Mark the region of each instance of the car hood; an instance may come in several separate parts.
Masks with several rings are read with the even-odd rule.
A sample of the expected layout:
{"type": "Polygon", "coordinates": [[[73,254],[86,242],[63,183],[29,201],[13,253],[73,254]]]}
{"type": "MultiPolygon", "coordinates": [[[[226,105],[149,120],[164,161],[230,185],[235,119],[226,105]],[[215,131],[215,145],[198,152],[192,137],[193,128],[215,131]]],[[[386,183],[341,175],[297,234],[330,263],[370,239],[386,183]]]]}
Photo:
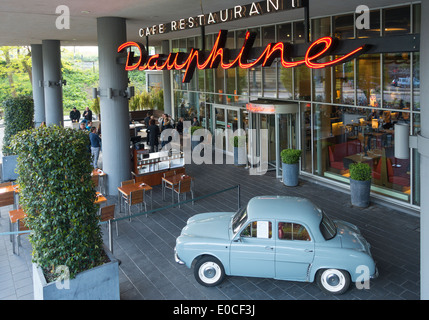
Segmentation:
{"type": "Polygon", "coordinates": [[[335,223],[337,227],[337,235],[341,241],[341,246],[344,248],[355,249],[368,252],[369,253],[370,246],[366,239],[362,236],[358,227],[350,223],[344,221],[336,220],[335,223]]]}
{"type": "Polygon", "coordinates": [[[191,237],[216,238],[230,240],[230,232],[229,230],[231,219],[235,212],[211,212],[209,213],[198,214],[188,219],[187,224],[182,230],[182,234],[191,237]]]}

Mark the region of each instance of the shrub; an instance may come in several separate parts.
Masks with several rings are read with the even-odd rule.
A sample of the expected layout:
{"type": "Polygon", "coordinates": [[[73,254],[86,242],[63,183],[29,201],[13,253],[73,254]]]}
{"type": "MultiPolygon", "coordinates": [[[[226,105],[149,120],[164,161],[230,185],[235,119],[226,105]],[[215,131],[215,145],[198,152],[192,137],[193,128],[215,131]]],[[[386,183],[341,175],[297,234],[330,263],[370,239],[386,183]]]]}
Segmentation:
{"type": "Polygon", "coordinates": [[[89,138],[86,132],[55,126],[50,126],[19,132],[12,140],[11,147],[18,155],[17,170],[19,174],[20,194],[20,204],[27,215],[25,222],[32,231],[29,238],[33,248],[33,261],[43,269],[46,277],[51,280],[55,280],[55,269],[59,266],[67,266],[71,279],[78,273],[102,264],[104,257],[102,235],[99,227],[98,206],[94,203],[96,196],[91,179],[90,153],[88,152],[89,138]]]}
{"type": "Polygon", "coordinates": [[[201,129],[205,129],[201,126],[193,126],[190,128],[191,134],[192,136],[196,130],[201,129]]]}
{"type": "Polygon", "coordinates": [[[366,163],[353,163],[349,165],[350,177],[351,179],[359,181],[364,181],[371,180],[371,176],[372,172],[371,167],[366,163]]]}
{"type": "Polygon", "coordinates": [[[297,149],[285,149],[281,151],[281,159],[283,163],[288,164],[294,164],[298,163],[302,153],[302,151],[297,149]]]}
{"type": "Polygon", "coordinates": [[[244,136],[234,136],[232,140],[234,148],[235,147],[244,147],[246,142],[246,137],[244,136]]]}
{"type": "Polygon", "coordinates": [[[4,155],[10,155],[13,153],[10,149],[10,141],[13,136],[17,133],[23,130],[29,129],[34,127],[34,103],[32,98],[28,96],[20,96],[8,99],[3,102],[4,114],[4,118],[5,128],[3,140],[3,146],[2,151],[4,155]]]}

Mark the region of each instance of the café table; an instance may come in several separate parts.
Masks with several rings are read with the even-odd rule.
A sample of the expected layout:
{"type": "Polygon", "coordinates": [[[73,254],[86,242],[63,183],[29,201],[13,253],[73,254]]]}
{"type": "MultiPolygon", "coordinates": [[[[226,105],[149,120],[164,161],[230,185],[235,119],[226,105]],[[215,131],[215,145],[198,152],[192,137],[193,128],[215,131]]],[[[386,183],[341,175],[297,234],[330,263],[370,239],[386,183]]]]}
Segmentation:
{"type": "Polygon", "coordinates": [[[10,186],[1,187],[0,190],[0,195],[6,195],[7,193],[12,192],[14,193],[13,196],[14,199],[13,208],[16,209],[18,205],[19,199],[19,185],[8,185],[10,186]]]}
{"type": "Polygon", "coordinates": [[[131,192],[140,190],[144,190],[146,196],[146,192],[150,191],[150,207],[152,210],[152,190],[153,188],[147,184],[142,182],[135,182],[137,183],[128,184],[118,187],[119,208],[119,212],[121,212],[123,197],[121,196],[125,196],[126,198],[130,198],[131,192]]]}
{"type": "MultiPolygon", "coordinates": [[[[165,177],[162,177],[162,199],[165,200],[165,193],[166,185],[168,185],[171,187],[172,199],[172,203],[174,203],[174,190],[175,186],[179,185],[180,181],[185,177],[187,178],[191,177],[187,175],[182,173],[178,173],[180,174],[177,174],[165,177]]],[[[192,178],[191,178],[192,180],[194,179],[192,178]]]]}

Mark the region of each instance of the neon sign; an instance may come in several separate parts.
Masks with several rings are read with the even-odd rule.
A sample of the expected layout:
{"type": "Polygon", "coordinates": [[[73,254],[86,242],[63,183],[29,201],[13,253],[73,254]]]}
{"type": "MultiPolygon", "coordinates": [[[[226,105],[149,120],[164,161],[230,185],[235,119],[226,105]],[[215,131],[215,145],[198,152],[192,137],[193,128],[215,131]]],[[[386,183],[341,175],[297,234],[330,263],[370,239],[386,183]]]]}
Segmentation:
{"type": "Polygon", "coordinates": [[[347,61],[364,52],[365,45],[361,46],[350,52],[333,60],[326,62],[318,62],[319,59],[329,55],[333,55],[336,39],[329,37],[323,37],[311,43],[302,60],[292,60],[290,56],[292,49],[291,44],[280,42],[268,44],[263,50],[259,57],[253,58],[250,55],[257,33],[247,32],[245,36],[244,42],[238,54],[235,58],[230,56],[230,50],[225,47],[227,36],[227,30],[220,30],[212,49],[207,55],[199,50],[192,48],[188,54],[182,52],[172,53],[165,55],[159,54],[148,56],[144,45],[137,42],[127,42],[118,47],[118,52],[122,52],[127,48],[136,48],[139,57],[134,58],[134,52],[129,49],[125,69],[127,71],[138,70],[142,71],[147,70],[184,70],[184,74],[182,82],[186,83],[190,81],[193,75],[195,68],[202,70],[216,68],[220,65],[225,70],[232,68],[239,67],[243,69],[249,69],[260,65],[263,67],[269,67],[277,57],[284,68],[290,68],[305,65],[312,69],[319,69],[333,66],[347,61]]]}

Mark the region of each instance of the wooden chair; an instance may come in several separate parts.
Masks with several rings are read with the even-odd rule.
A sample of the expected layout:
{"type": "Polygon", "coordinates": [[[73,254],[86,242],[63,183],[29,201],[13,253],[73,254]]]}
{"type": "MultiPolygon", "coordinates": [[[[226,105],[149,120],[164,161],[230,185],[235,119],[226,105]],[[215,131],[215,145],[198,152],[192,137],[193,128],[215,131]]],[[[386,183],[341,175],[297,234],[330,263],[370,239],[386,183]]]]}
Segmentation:
{"type": "Polygon", "coordinates": [[[135,184],[135,179],[131,179],[131,180],[122,181],[121,183],[121,187],[122,186],[129,184],[135,184]]]}
{"type": "Polygon", "coordinates": [[[146,202],[144,200],[144,189],[140,190],[133,191],[130,193],[130,197],[125,199],[125,203],[128,204],[128,212],[130,217],[129,219],[131,222],[131,206],[140,204],[142,211],[142,206],[144,203],[145,209],[146,212],[147,210],[146,202]]]}
{"type": "Polygon", "coordinates": [[[99,187],[99,176],[97,175],[93,175],[91,178],[91,179],[94,184],[94,188],[97,190],[99,187]]]}
{"type": "MultiPolygon", "coordinates": [[[[175,186],[174,191],[178,196],[178,201],[180,204],[180,195],[183,194],[185,195],[185,201],[186,199],[186,193],[190,192],[191,194],[192,199],[194,199],[193,188],[193,181],[192,177],[188,177],[186,178],[182,178],[179,183],[179,184],[175,186]]],[[[194,201],[192,201],[192,204],[194,204],[194,201]]],[[[180,209],[180,205],[179,203],[179,207],[180,209]]]]}
{"type": "MultiPolygon", "coordinates": [[[[108,225],[109,229],[111,228],[110,224],[110,220],[114,219],[116,205],[114,204],[100,208],[100,221],[103,222],[108,221],[108,225]]],[[[118,225],[116,220],[116,231],[118,237],[118,225]]]]}
{"type": "MultiPolygon", "coordinates": [[[[163,194],[162,195],[163,199],[165,199],[165,189],[173,190],[172,189],[173,186],[163,181],[163,191],[162,189],[163,194]]],[[[174,170],[168,170],[170,171],[166,171],[163,175],[164,178],[170,177],[176,175],[176,171],[174,170]]]]}
{"type": "Polygon", "coordinates": [[[13,185],[12,182],[5,182],[0,184],[0,188],[1,188],[13,185]]]}
{"type": "MultiPolygon", "coordinates": [[[[0,194],[0,207],[12,205],[16,204],[15,203],[15,192],[13,191],[9,191],[11,192],[8,192],[0,194]]],[[[1,210],[0,212],[0,218],[1,216],[1,210]]]]}

